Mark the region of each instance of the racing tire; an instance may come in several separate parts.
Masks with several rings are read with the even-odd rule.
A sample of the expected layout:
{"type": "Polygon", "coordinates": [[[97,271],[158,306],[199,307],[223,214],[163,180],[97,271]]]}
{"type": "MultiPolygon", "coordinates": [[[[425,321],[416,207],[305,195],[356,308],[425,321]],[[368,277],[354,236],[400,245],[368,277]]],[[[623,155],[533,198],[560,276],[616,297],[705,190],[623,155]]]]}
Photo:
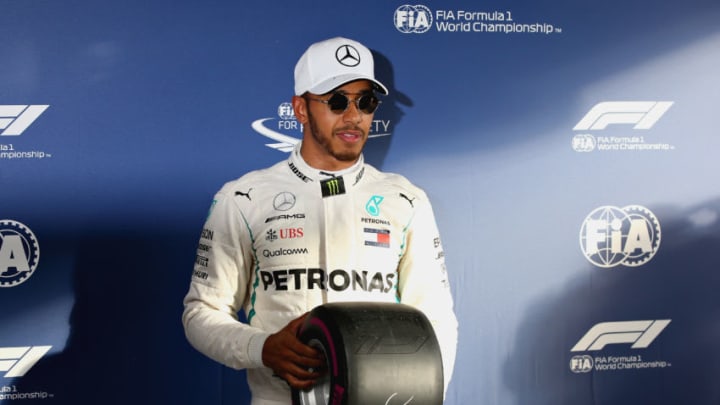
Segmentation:
{"type": "Polygon", "coordinates": [[[292,389],[292,405],[439,405],[443,403],[444,385],[441,354],[438,342],[431,324],[423,313],[409,305],[390,303],[355,302],[351,303],[332,303],[319,306],[312,310],[298,332],[299,340],[322,352],[326,360],[326,374],[309,390],[292,389]]]}

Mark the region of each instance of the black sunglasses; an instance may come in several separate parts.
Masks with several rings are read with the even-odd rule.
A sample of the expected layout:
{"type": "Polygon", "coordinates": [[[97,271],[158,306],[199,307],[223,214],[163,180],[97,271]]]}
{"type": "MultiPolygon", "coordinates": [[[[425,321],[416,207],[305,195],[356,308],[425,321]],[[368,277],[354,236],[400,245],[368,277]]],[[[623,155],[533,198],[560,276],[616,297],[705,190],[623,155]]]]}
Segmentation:
{"type": "MultiPolygon", "coordinates": [[[[330,98],[326,100],[308,97],[309,100],[320,102],[328,105],[331,111],[337,114],[341,114],[346,111],[350,104],[350,100],[346,93],[335,92],[330,98]]],[[[360,96],[352,100],[359,111],[368,114],[374,113],[381,101],[372,93],[359,93],[360,96]]],[[[351,94],[359,94],[357,93],[348,93],[351,94]]]]}

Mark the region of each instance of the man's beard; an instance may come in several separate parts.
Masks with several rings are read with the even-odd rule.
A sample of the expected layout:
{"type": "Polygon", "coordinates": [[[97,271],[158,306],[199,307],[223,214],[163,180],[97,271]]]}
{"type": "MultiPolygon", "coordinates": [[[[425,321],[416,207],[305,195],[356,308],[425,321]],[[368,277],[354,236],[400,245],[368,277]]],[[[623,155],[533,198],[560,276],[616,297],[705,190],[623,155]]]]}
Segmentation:
{"type": "Polygon", "coordinates": [[[329,155],[342,162],[353,162],[357,161],[360,155],[362,148],[358,152],[352,151],[341,151],[333,150],[331,143],[332,135],[325,137],[321,136],[315,120],[310,111],[307,112],[308,118],[308,122],[310,126],[310,131],[313,138],[329,155]]]}

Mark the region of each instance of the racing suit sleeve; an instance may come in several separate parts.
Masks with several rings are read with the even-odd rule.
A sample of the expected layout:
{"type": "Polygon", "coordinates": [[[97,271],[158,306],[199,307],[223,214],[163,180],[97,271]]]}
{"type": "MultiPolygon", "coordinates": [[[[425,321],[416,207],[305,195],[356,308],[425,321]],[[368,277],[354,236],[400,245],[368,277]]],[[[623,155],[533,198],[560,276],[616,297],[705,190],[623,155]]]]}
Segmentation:
{"type": "Polygon", "coordinates": [[[444,379],[444,388],[446,393],[452,375],[456,353],[458,323],[453,308],[453,300],[445,266],[444,254],[432,208],[427,199],[424,195],[422,201],[419,197],[417,207],[406,234],[406,248],[399,264],[399,282],[398,289],[401,302],[419,309],[427,316],[433,327],[441,349],[444,379]]]}
{"type": "Polygon", "coordinates": [[[234,369],[262,367],[262,347],[269,333],[239,321],[237,314],[247,300],[253,262],[251,251],[251,234],[239,206],[231,194],[221,190],[216,196],[203,229],[199,244],[192,278],[188,292],[184,299],[184,309],[182,320],[186,336],[191,345],[199,351],[214,360],[234,369]]]}

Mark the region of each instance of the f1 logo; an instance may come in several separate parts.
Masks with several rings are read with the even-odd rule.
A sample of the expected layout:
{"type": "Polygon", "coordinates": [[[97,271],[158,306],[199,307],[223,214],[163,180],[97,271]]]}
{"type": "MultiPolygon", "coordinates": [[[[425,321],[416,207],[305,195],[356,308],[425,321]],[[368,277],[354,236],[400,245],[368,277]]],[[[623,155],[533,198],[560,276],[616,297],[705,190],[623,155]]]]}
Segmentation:
{"type": "Polygon", "coordinates": [[[607,344],[613,344],[632,343],[632,348],[637,349],[647,348],[672,320],[651,320],[598,323],[591,328],[576,344],[571,350],[573,352],[602,350],[607,344]]]}
{"type": "Polygon", "coordinates": [[[577,124],[573,129],[577,131],[584,130],[604,130],[609,124],[635,124],[634,129],[650,129],[662,116],[672,106],[673,102],[663,101],[633,101],[625,102],[614,101],[610,102],[602,102],[595,105],[577,124]]]}
{"type": "Polygon", "coordinates": [[[48,105],[0,105],[0,136],[19,136],[50,106],[48,105]]]}
{"type": "Polygon", "coordinates": [[[53,346],[35,346],[33,347],[10,347],[0,348],[0,371],[6,371],[4,378],[23,377],[53,346]]]}

